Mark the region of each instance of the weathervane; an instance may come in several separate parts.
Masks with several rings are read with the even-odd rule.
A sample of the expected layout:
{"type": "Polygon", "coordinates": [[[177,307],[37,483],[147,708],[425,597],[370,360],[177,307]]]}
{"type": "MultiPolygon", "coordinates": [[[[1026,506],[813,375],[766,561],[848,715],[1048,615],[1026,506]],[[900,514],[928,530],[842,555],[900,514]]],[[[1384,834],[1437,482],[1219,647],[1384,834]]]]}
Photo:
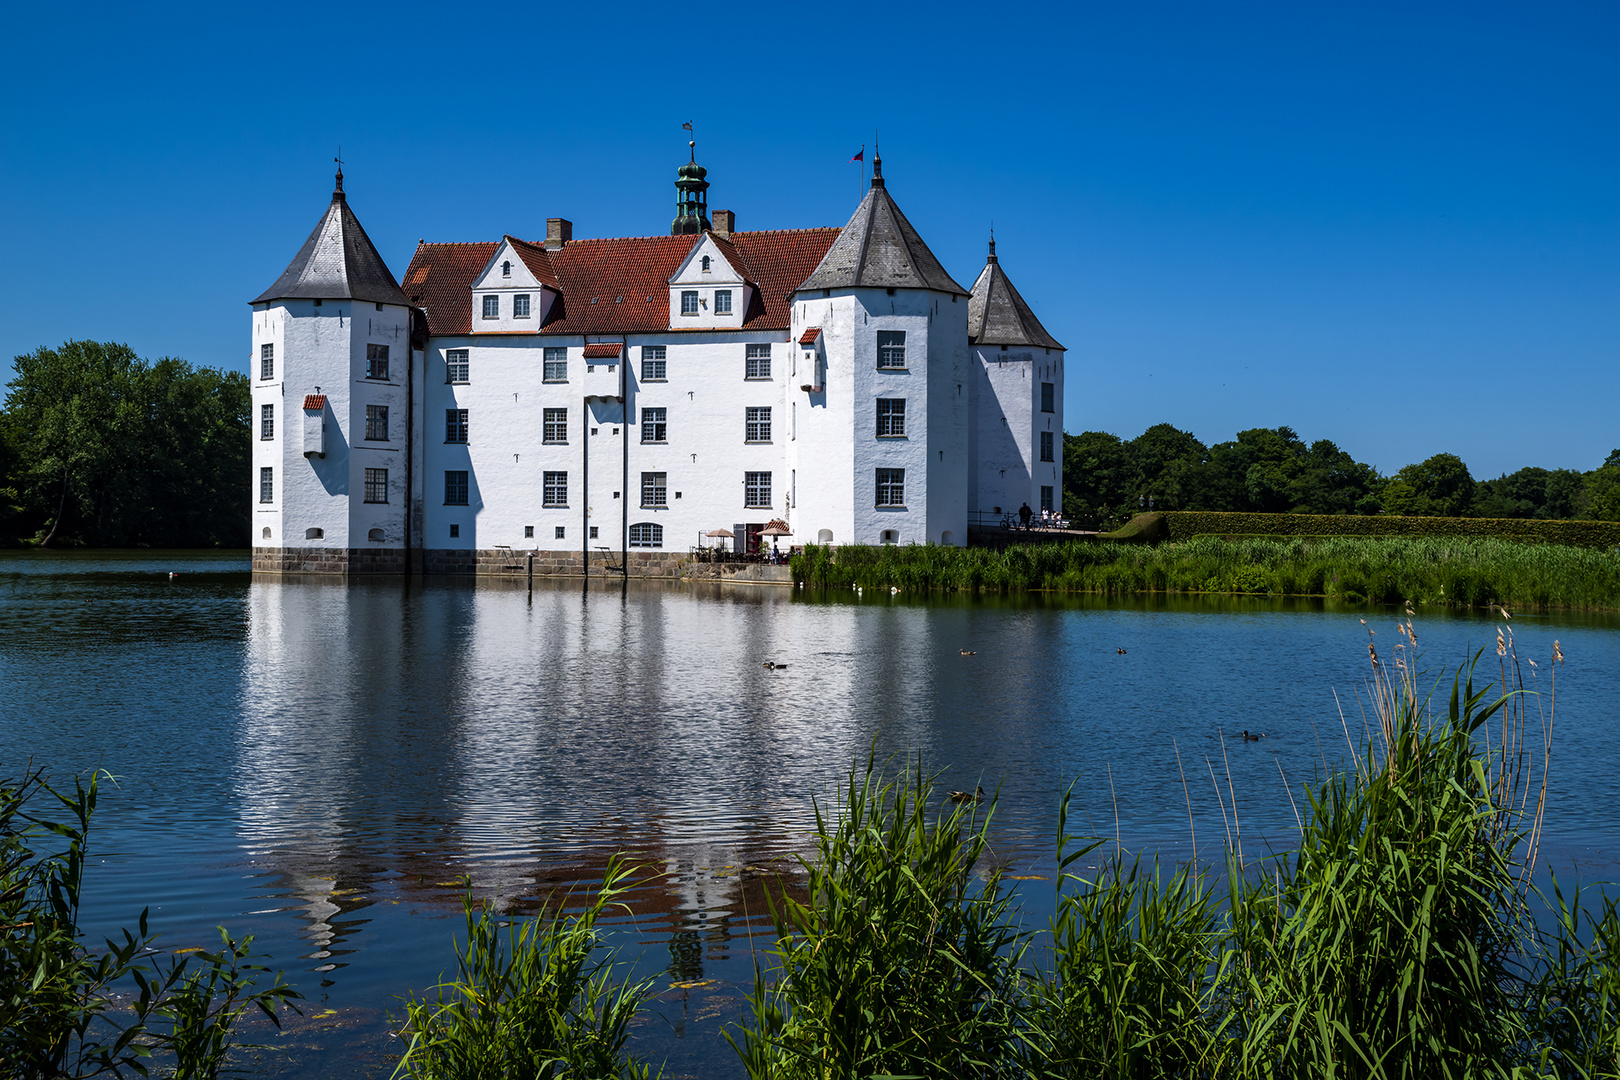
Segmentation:
{"type": "Polygon", "coordinates": [[[684,122],[682,128],[692,134],[692,138],[689,141],[690,162],[695,163],[695,132],[693,122],[684,122]]]}

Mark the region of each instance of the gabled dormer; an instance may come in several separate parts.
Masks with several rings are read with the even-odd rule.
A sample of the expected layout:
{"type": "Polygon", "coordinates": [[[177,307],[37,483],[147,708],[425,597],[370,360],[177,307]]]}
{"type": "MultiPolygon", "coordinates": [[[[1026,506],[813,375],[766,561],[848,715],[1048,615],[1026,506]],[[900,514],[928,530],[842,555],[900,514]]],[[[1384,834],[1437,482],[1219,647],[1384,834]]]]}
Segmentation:
{"type": "Polygon", "coordinates": [[[675,329],[733,329],[742,327],[747,318],[756,288],[743,258],[733,244],[705,231],[669,279],[670,303],[670,328],[675,329]]]}
{"type": "Polygon", "coordinates": [[[561,292],[560,285],[544,248],[507,235],[472,284],[471,329],[473,333],[501,332],[507,333],[540,332],[561,292]]]}

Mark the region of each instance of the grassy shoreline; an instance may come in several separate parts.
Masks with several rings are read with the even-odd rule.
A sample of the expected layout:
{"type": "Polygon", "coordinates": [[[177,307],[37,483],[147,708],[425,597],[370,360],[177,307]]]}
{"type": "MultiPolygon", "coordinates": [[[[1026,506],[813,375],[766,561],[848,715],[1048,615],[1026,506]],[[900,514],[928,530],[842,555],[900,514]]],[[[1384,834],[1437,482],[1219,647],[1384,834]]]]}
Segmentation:
{"type": "Polygon", "coordinates": [[[1228,539],[1201,537],[1155,546],[1083,542],[1064,545],[1027,545],[998,550],[914,545],[903,547],[809,547],[790,561],[795,581],[820,587],[983,592],[1045,591],[1123,595],[1142,593],[1264,595],[1322,597],[1347,602],[1442,604],[1467,607],[1508,606],[1620,611],[1620,555],[1605,550],[1480,538],[1321,537],[1228,539]]]}

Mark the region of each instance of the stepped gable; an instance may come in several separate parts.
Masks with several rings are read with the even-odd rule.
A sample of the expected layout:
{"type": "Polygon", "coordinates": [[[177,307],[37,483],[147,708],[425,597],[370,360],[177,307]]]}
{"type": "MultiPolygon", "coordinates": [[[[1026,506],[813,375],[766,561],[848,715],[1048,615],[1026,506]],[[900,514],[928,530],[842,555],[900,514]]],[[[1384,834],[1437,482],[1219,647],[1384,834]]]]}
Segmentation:
{"type": "Polygon", "coordinates": [[[340,170],[336,176],[336,186],[327,211],[293,259],[274,284],[250,303],[258,303],[291,298],[347,299],[408,306],[409,301],[347,203],[340,170]]]}
{"type": "MultiPolygon", "coordinates": [[[[691,235],[572,240],[555,250],[516,240],[513,245],[535,276],[561,293],[541,333],[590,335],[669,332],[669,279],[700,237],[691,235]]],[[[839,233],[836,228],[739,232],[726,239],[713,238],[729,258],[736,253],[738,270],[757,287],[755,300],[746,314],[743,329],[787,329],[790,324],[790,297],[796,283],[820,261],[839,233]]],[[[420,243],[405,275],[404,288],[413,303],[426,309],[430,333],[435,336],[471,334],[472,285],[499,245],[495,243],[420,243]]]]}
{"type": "Polygon", "coordinates": [[[916,288],[964,295],[968,293],[948,274],[888,193],[881,172],[881,160],[875,157],[873,178],[861,204],[813,272],[798,286],[799,290],[865,288],[916,288]]]}
{"type": "Polygon", "coordinates": [[[1047,332],[1000,267],[995,251],[995,242],[992,237],[986,265],[976,281],[969,298],[968,331],[970,342],[981,345],[1030,346],[1061,350],[1065,348],[1047,332]]]}

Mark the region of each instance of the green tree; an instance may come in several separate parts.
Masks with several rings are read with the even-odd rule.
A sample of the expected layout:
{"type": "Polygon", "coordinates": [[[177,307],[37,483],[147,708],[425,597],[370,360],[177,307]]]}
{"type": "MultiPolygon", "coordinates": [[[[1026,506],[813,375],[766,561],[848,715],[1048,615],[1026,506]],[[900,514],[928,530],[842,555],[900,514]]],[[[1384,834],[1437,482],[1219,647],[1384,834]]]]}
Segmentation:
{"type": "Polygon", "coordinates": [[[1420,463],[1405,466],[1392,477],[1381,494],[1384,510],[1393,514],[1460,517],[1468,515],[1471,509],[1476,486],[1465,464],[1454,454],[1440,453],[1420,463]]]}
{"type": "Polygon", "coordinates": [[[1306,451],[1299,471],[1290,483],[1290,496],[1294,512],[1313,514],[1376,514],[1382,507],[1375,491],[1382,485],[1377,469],[1360,462],[1328,440],[1318,440],[1306,451]]]}
{"type": "Polygon", "coordinates": [[[1595,520],[1620,521],[1620,449],[1615,449],[1600,467],[1585,475],[1583,499],[1585,515],[1595,520]]]}
{"type": "Polygon", "coordinates": [[[17,462],[11,473],[22,510],[20,527],[36,526],[45,546],[71,539],[96,545],[245,545],[248,531],[249,389],[245,375],[192,367],[179,359],[140,360],[127,345],[74,341],[17,357],[5,404],[6,455],[17,462]]]}
{"type": "Polygon", "coordinates": [[[1208,450],[1196,437],[1167,423],[1151,426],[1127,445],[1131,462],[1131,480],[1127,493],[1127,510],[1132,513],[1150,504],[1157,509],[1185,509],[1194,507],[1205,484],[1204,466],[1208,450]],[[1128,506],[1133,501],[1138,504],[1135,508],[1128,506]]]}
{"type": "Polygon", "coordinates": [[[1125,508],[1130,498],[1131,460],[1125,444],[1118,436],[1103,432],[1085,432],[1077,436],[1065,433],[1063,467],[1065,512],[1071,520],[1086,527],[1097,528],[1116,523],[1129,515],[1125,508]]]}

